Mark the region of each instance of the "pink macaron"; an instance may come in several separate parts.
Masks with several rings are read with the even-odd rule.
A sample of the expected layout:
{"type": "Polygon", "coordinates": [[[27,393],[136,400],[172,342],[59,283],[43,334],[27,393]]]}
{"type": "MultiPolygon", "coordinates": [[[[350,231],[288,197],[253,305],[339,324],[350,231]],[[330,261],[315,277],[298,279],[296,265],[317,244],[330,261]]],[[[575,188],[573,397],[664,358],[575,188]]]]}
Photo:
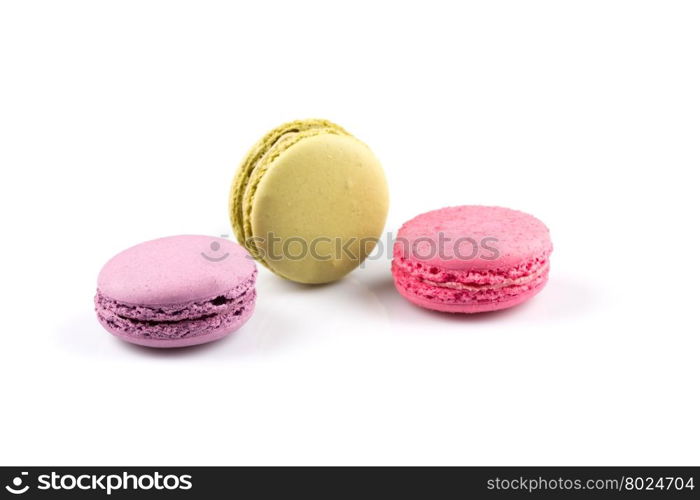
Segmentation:
{"type": "Polygon", "coordinates": [[[149,347],[184,347],[209,342],[222,338],[242,326],[253,312],[256,297],[255,284],[257,273],[254,261],[242,247],[225,239],[206,236],[186,235],[157,239],[134,246],[120,253],[107,262],[99,274],[95,299],[95,308],[99,322],[109,332],[125,341],[149,347]]]}
{"type": "Polygon", "coordinates": [[[541,291],[547,282],[552,245],[547,227],[537,218],[522,212],[500,207],[476,206],[460,206],[440,209],[422,214],[405,223],[398,232],[393,251],[392,272],[396,288],[400,294],[416,305],[433,310],[457,313],[471,313],[500,310],[520,304],[541,291]]]}

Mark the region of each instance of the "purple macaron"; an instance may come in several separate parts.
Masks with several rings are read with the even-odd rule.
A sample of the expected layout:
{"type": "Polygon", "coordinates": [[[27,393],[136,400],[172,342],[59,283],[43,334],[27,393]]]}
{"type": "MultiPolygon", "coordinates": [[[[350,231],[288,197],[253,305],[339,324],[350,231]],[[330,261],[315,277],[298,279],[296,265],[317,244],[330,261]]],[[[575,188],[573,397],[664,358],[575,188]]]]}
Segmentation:
{"type": "Polygon", "coordinates": [[[242,247],[225,239],[206,236],[186,235],[162,238],[139,244],[120,253],[107,262],[99,274],[95,299],[95,308],[99,322],[109,332],[125,341],[151,347],[184,347],[209,342],[222,338],[242,326],[252,314],[256,298],[255,283],[257,272],[254,261],[242,247]]]}

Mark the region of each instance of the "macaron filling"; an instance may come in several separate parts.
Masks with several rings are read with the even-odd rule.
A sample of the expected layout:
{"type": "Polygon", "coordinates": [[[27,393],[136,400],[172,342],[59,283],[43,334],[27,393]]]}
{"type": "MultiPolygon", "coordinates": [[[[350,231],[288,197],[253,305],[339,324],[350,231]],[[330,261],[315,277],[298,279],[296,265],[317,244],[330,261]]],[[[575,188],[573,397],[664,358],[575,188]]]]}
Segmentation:
{"type": "Polygon", "coordinates": [[[416,261],[411,261],[397,256],[392,263],[395,280],[407,292],[426,300],[442,303],[469,304],[504,302],[539,288],[547,281],[549,269],[548,253],[509,269],[498,270],[462,271],[441,268],[416,261]]]}
{"type": "Polygon", "coordinates": [[[549,268],[548,252],[508,269],[476,270],[458,270],[442,268],[416,260],[405,259],[397,250],[394,254],[393,266],[422,280],[431,281],[440,284],[453,282],[468,286],[501,285],[508,280],[512,281],[534,276],[549,268]]]}
{"type": "Polygon", "coordinates": [[[516,279],[506,279],[500,283],[491,285],[487,284],[466,284],[459,282],[437,282],[423,278],[421,281],[427,284],[434,286],[446,288],[451,288],[459,290],[495,290],[507,287],[525,285],[537,279],[542,274],[548,271],[548,267],[542,267],[536,272],[530,275],[521,277],[516,279]]]}
{"type": "Polygon", "coordinates": [[[159,339],[164,340],[181,339],[199,336],[234,325],[242,316],[246,315],[253,309],[256,293],[254,288],[255,276],[252,276],[249,280],[221,295],[204,300],[192,301],[188,303],[169,305],[135,305],[117,301],[106,296],[99,289],[95,298],[95,303],[98,319],[107,327],[119,331],[121,334],[140,339],[159,339]]]}

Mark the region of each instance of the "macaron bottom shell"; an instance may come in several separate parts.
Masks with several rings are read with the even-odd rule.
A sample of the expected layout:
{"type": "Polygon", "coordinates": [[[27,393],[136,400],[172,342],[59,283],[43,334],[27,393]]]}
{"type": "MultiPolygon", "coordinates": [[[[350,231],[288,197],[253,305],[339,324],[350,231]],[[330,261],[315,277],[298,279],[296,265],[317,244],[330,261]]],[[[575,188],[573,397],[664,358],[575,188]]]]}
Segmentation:
{"type": "Polygon", "coordinates": [[[547,276],[543,276],[538,282],[526,287],[517,293],[509,293],[504,291],[491,293],[488,299],[463,302],[459,299],[455,300],[453,293],[449,292],[444,288],[431,286],[394,273],[394,283],[399,294],[417,306],[435,311],[467,314],[502,310],[516,306],[530,299],[542,290],[547,282],[547,276]]]}
{"type": "Polygon", "coordinates": [[[130,343],[148,347],[169,348],[187,347],[215,341],[223,338],[237,330],[246,323],[253,313],[255,305],[254,297],[236,310],[200,319],[191,320],[190,328],[186,333],[174,334],[169,333],[167,323],[160,323],[156,321],[143,322],[140,326],[134,326],[132,321],[115,320],[114,314],[98,310],[98,321],[108,332],[122,340],[130,343]]]}

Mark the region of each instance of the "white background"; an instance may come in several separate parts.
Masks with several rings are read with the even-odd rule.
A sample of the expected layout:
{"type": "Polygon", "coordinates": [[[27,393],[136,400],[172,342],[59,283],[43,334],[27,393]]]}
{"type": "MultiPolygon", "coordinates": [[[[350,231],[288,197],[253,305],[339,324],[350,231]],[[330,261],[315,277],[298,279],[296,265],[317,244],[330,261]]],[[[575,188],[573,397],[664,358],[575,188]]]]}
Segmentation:
{"type": "Polygon", "coordinates": [[[0,349],[0,464],[36,464],[695,464],[699,463],[698,338],[698,168],[700,164],[700,12],[697,2],[329,2],[57,2],[7,1],[0,6],[0,152],[2,228],[2,343],[0,349]],[[407,304],[394,290],[386,256],[330,286],[306,287],[282,281],[261,267],[257,312],[244,327],[226,340],[197,348],[165,352],[126,345],[103,331],[94,317],[92,302],[98,270],[111,255],[141,241],[177,233],[231,234],[227,213],[228,187],[240,160],[260,135],[284,121],[310,117],[331,118],[371,146],[385,166],[391,190],[390,231],[419,213],[451,204],[495,204],[528,211],[549,225],[555,246],[550,285],[529,303],[505,312],[472,316],[431,313],[407,304]]]}

